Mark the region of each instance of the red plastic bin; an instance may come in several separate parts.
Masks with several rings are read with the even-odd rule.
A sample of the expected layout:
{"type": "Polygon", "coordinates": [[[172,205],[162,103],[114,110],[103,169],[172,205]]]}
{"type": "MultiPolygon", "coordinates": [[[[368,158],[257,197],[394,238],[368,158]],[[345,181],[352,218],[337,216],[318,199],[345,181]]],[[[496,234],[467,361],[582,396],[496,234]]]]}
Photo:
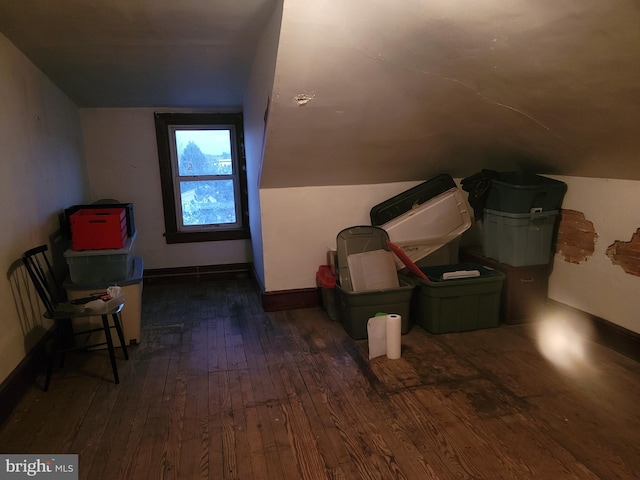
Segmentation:
{"type": "Polygon", "coordinates": [[[335,288],[337,277],[331,273],[330,266],[328,265],[320,265],[316,275],[317,286],[321,288],[322,302],[324,308],[328,314],[329,318],[334,321],[340,321],[339,314],[337,295],[335,288]]]}
{"type": "Polygon", "coordinates": [[[72,250],[122,249],[126,242],[128,237],[127,231],[126,208],[105,208],[103,209],[83,209],[79,210],[70,216],[70,220],[72,241],[72,250]]]}

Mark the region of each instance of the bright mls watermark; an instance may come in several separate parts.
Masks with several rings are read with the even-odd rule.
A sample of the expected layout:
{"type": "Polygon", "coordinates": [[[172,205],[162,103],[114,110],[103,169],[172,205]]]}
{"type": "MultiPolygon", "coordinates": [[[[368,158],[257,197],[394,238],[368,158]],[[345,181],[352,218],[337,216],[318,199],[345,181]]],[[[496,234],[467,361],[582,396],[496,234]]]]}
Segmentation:
{"type": "Polygon", "coordinates": [[[48,455],[49,454],[37,455],[10,455],[0,454],[0,480],[36,479],[59,480],[78,480],[78,455],[74,454],[48,455]]]}

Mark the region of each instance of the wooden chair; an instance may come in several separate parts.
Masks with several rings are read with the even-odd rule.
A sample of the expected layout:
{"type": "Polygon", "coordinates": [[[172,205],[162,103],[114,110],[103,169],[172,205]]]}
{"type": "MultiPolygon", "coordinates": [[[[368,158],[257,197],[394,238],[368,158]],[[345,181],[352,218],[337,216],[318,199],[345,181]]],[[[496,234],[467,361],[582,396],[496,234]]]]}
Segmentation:
{"type": "Polygon", "coordinates": [[[109,306],[110,310],[98,311],[91,311],[73,302],[63,301],[66,297],[54,274],[52,266],[47,256],[48,245],[42,245],[24,252],[22,259],[37,292],[46,310],[44,316],[54,321],[53,332],[53,347],[48,361],[44,386],[44,391],[48,390],[54,363],[58,355],[63,366],[65,352],[84,350],[106,345],[109,353],[115,384],[119,384],[119,378],[116,358],[111,333],[112,327],[116,330],[125,359],[128,360],[128,354],[120,321],[119,315],[124,305],[124,300],[109,306]],[[102,319],[102,326],[97,328],[74,329],[74,319],[91,317],[100,315],[102,319]],[[93,332],[104,332],[105,342],[77,345],[76,338],[80,335],[86,335],[85,343],[93,332]],[[109,325],[109,316],[113,317],[113,325],[109,325]]]}

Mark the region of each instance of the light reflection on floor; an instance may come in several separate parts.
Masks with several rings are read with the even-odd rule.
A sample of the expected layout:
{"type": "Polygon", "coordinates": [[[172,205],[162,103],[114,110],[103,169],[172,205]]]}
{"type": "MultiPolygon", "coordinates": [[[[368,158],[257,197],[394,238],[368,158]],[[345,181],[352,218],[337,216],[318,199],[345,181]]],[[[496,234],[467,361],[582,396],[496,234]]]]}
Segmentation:
{"type": "Polygon", "coordinates": [[[592,342],[587,338],[592,338],[591,328],[588,322],[572,317],[568,314],[554,313],[536,323],[535,330],[538,348],[544,357],[559,369],[569,373],[580,373],[586,369],[591,370],[593,366],[589,354],[589,346],[592,342]]]}

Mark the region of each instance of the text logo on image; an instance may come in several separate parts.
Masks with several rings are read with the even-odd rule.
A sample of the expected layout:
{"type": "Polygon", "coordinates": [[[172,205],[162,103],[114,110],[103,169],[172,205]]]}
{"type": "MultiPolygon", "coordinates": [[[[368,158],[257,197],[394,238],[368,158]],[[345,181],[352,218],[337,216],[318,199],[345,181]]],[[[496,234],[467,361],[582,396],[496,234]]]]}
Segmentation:
{"type": "Polygon", "coordinates": [[[0,455],[0,480],[10,479],[14,480],[23,479],[71,480],[78,480],[78,455],[73,454],[59,455],[0,455]]]}

